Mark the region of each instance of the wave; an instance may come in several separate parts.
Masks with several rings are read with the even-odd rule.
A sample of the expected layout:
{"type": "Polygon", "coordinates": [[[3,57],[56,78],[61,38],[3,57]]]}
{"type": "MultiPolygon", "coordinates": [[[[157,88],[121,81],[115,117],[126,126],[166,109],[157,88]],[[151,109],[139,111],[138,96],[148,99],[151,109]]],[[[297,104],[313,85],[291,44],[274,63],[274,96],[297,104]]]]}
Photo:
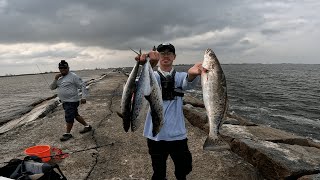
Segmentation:
{"type": "Polygon", "coordinates": [[[320,129],[320,121],[317,119],[311,119],[299,116],[289,115],[277,114],[273,114],[269,116],[274,117],[278,117],[283,118],[294,123],[303,124],[303,125],[307,124],[319,127],[320,129]]]}

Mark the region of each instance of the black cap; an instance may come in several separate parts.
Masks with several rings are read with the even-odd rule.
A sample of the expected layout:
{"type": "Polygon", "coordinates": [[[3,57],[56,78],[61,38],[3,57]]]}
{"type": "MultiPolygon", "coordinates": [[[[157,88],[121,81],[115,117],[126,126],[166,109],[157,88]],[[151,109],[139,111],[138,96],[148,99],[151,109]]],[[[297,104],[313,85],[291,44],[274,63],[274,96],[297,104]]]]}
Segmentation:
{"type": "Polygon", "coordinates": [[[175,55],[175,48],[172,44],[168,43],[162,43],[164,44],[160,44],[157,48],[157,51],[160,52],[164,52],[165,50],[169,50],[169,52],[173,52],[175,55]]]}
{"type": "Polygon", "coordinates": [[[61,61],[58,66],[60,68],[68,68],[69,67],[67,62],[65,60],[61,60],[61,61]]]}

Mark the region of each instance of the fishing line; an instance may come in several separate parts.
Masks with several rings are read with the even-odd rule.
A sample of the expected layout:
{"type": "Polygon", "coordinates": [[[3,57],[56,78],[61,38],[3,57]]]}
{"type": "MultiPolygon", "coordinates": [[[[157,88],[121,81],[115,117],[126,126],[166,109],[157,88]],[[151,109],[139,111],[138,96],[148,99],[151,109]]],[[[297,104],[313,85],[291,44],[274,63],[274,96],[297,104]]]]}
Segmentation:
{"type": "Polygon", "coordinates": [[[40,72],[40,73],[44,79],[48,86],[50,86],[43,74],[40,69],[38,65],[36,64],[37,67],[40,72]]]}
{"type": "Polygon", "coordinates": [[[49,157],[54,158],[58,156],[61,156],[68,155],[80,152],[87,151],[92,149],[96,149],[107,146],[113,146],[114,144],[114,142],[111,143],[102,145],[99,145],[94,147],[88,148],[77,150],[72,151],[64,153],[54,155],[43,157],[40,158],[45,158],[49,157]]]}

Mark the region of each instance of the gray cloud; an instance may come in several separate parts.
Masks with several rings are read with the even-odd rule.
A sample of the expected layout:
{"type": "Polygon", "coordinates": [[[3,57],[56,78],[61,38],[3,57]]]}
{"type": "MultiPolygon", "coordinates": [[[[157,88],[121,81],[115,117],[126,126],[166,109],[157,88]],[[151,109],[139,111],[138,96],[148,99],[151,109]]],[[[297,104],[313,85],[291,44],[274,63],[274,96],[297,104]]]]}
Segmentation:
{"type": "Polygon", "coordinates": [[[281,32],[280,30],[268,29],[263,29],[262,28],[261,33],[265,35],[270,35],[277,34],[281,32]]]}
{"type": "Polygon", "coordinates": [[[147,47],[156,42],[171,41],[176,38],[185,37],[203,33],[212,30],[222,29],[226,27],[243,28],[247,28],[258,25],[262,19],[256,12],[248,7],[245,1],[239,2],[235,0],[226,2],[218,1],[203,1],[195,2],[190,0],[184,1],[140,1],[104,1],[100,0],[82,1],[54,1],[32,0],[26,1],[10,0],[1,15],[0,20],[1,24],[6,24],[1,28],[0,42],[5,43],[36,42],[54,43],[63,41],[72,42],[83,46],[96,45],[112,49],[126,49],[130,46],[134,46],[138,43],[145,43],[147,47]],[[177,29],[169,33],[168,29],[177,29]]]}
{"type": "MultiPolygon", "coordinates": [[[[226,1],[216,0],[202,0],[198,1],[184,0],[169,1],[123,0],[112,1],[98,0],[57,0],[53,1],[45,0],[0,0],[0,45],[8,46],[8,50],[0,51],[0,64],[14,64],[18,62],[28,61],[32,62],[42,58],[55,59],[64,57],[72,59],[90,59],[112,57],[111,51],[115,51],[113,60],[116,56],[127,57],[129,47],[137,49],[141,48],[146,50],[162,42],[171,42],[177,45],[177,51],[186,56],[179,56],[192,62],[191,58],[199,56],[205,48],[211,47],[218,51],[222,59],[229,63],[237,62],[239,58],[245,59],[249,62],[263,62],[264,56],[271,56],[267,59],[280,59],[286,62],[298,62],[290,59],[295,56],[304,57],[306,62],[314,63],[317,56],[317,39],[320,33],[318,29],[320,19],[319,15],[320,7],[318,0],[230,0],[226,1]],[[42,46],[41,51],[37,48],[29,50],[19,49],[21,43],[33,46],[42,46]],[[50,49],[44,49],[60,43],[70,43],[73,45],[50,49]],[[288,55],[291,48],[299,49],[296,54],[288,55]],[[92,50],[96,47],[102,48],[88,55],[88,49],[92,50]],[[307,47],[304,51],[302,46],[307,47]]],[[[116,65],[120,60],[113,62],[109,63],[116,65]]]]}

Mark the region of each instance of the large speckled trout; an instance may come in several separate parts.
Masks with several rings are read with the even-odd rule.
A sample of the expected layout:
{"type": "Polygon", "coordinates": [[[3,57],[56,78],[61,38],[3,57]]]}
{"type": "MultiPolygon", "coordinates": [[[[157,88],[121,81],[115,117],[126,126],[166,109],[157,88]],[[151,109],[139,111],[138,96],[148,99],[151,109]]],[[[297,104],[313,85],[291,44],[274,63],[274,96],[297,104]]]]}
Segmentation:
{"type": "Polygon", "coordinates": [[[149,83],[150,88],[150,92],[145,91],[145,97],[149,103],[150,107],[151,114],[152,118],[153,130],[152,129],[153,136],[156,136],[160,131],[163,124],[164,115],[163,112],[163,107],[162,92],[155,76],[152,68],[149,62],[149,60],[147,60],[146,65],[148,68],[150,80],[150,85],[149,83]]]}
{"type": "Polygon", "coordinates": [[[150,80],[149,70],[149,66],[148,63],[145,63],[142,68],[140,76],[137,83],[136,90],[134,94],[133,102],[132,106],[131,125],[131,129],[133,132],[137,130],[140,127],[142,118],[144,120],[146,112],[148,103],[145,97],[145,94],[149,95],[151,91],[150,80]]]}
{"type": "Polygon", "coordinates": [[[119,116],[122,117],[123,121],[123,127],[126,133],[129,130],[131,122],[131,118],[132,110],[131,112],[132,106],[132,99],[134,92],[136,84],[136,78],[138,73],[139,67],[139,61],[137,61],[130,74],[125,85],[124,85],[121,102],[121,113],[118,113],[119,116]]]}
{"type": "Polygon", "coordinates": [[[229,145],[220,139],[219,134],[219,130],[222,124],[227,112],[228,106],[227,91],[226,80],[223,71],[219,62],[215,54],[210,48],[205,51],[202,67],[203,65],[203,70],[201,76],[201,82],[203,94],[203,99],[207,114],[209,123],[209,133],[207,138],[203,146],[203,150],[222,150],[229,149],[229,145]]]}

